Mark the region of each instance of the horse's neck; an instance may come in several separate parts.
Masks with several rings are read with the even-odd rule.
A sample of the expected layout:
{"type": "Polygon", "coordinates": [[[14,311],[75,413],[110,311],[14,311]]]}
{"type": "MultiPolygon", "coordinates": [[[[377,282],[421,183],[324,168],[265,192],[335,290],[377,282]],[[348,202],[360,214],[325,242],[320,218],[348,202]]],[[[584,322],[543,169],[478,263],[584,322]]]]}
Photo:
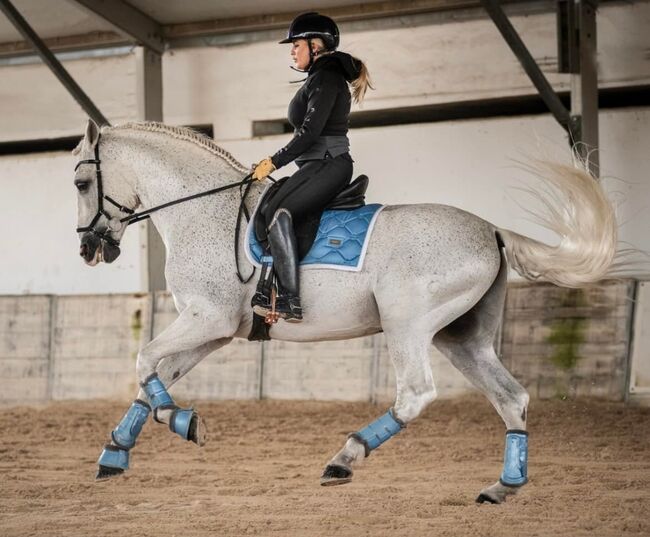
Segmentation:
{"type": "MultiPolygon", "coordinates": [[[[224,159],[191,142],[183,141],[159,134],[152,134],[148,136],[138,136],[138,143],[131,144],[131,157],[136,178],[136,190],[142,209],[147,209],[194,194],[240,181],[245,174],[235,169],[224,159]]],[[[197,225],[209,227],[216,240],[220,233],[231,234],[240,201],[239,188],[233,188],[198,200],[188,201],[152,214],[152,220],[168,247],[178,231],[197,225]]],[[[251,209],[256,203],[262,190],[258,185],[254,185],[249,194],[247,205],[251,209]]]]}

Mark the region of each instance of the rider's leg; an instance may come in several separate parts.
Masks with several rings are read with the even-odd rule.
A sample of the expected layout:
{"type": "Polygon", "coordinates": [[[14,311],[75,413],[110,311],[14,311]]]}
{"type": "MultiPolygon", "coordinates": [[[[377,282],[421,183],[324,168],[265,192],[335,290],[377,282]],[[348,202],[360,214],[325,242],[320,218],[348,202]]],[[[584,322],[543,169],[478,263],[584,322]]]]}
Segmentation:
{"type": "Polygon", "coordinates": [[[293,227],[292,216],[286,209],[280,208],[276,213],[268,231],[269,242],[274,258],[274,266],[279,284],[279,289],[276,310],[281,317],[290,322],[298,322],[302,320],[302,309],[300,303],[300,296],[298,266],[298,249],[293,227]]]}
{"type": "MultiPolygon", "coordinates": [[[[352,175],[352,159],[346,154],[331,159],[308,161],[300,164],[299,170],[285,181],[265,208],[264,215],[269,233],[269,240],[273,255],[274,241],[283,252],[289,250],[293,252],[295,237],[282,227],[287,217],[281,217],[279,226],[275,226],[275,231],[271,232],[271,226],[278,223],[279,210],[284,209],[291,217],[294,226],[304,220],[320,213],[342,188],[349,183],[352,175]]],[[[291,263],[284,263],[284,257],[279,262],[284,266],[276,266],[276,271],[281,270],[287,273],[287,279],[292,280],[291,263]]],[[[267,303],[261,295],[253,301],[253,307],[259,307],[259,314],[266,313],[263,309],[267,303]]],[[[278,307],[279,314],[284,308],[286,317],[292,316],[291,307],[285,308],[285,300],[279,300],[278,307]]],[[[286,285],[291,287],[291,281],[286,285]]],[[[284,283],[280,275],[280,282],[284,283]]]]}

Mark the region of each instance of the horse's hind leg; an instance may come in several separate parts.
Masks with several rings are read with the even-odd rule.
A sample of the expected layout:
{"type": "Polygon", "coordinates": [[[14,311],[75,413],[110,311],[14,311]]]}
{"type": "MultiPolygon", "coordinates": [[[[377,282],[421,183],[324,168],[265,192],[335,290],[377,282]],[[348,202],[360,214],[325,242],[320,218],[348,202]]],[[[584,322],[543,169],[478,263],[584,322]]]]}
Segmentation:
{"type": "Polygon", "coordinates": [[[378,447],[419,415],[425,407],[435,399],[436,393],[430,363],[430,353],[432,332],[414,329],[410,331],[386,331],[386,337],[388,349],[396,371],[397,391],[395,403],[392,409],[362,430],[349,436],[345,445],[328,464],[321,478],[321,485],[335,485],[349,482],[352,478],[352,467],[369,455],[370,451],[378,447]]]}
{"type": "Polygon", "coordinates": [[[527,437],[526,428],[527,408],[529,397],[526,391],[503,366],[494,350],[494,340],[500,321],[506,290],[506,263],[503,259],[501,268],[495,281],[484,297],[469,311],[436,334],[433,340],[434,345],[449,358],[453,365],[480,390],[486,395],[504,421],[507,429],[504,471],[500,480],[480,492],[476,502],[502,503],[508,495],[515,494],[527,480],[527,437]]]}

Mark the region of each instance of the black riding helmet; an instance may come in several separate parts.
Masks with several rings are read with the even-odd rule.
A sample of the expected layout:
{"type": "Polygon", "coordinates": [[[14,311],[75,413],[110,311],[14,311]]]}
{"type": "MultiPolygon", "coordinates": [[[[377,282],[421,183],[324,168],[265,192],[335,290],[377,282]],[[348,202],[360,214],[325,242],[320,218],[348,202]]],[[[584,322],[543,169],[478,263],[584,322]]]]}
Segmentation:
{"type": "Polygon", "coordinates": [[[309,70],[314,61],[314,54],[311,47],[311,38],[321,38],[327,51],[334,51],[338,46],[340,41],[339,30],[335,22],[330,18],[315,12],[308,12],[299,15],[293,20],[289,28],[287,37],[279,42],[281,44],[290,43],[297,39],[306,39],[308,42],[310,57],[310,63],[305,72],[309,70]]]}
{"type": "Polygon", "coordinates": [[[296,39],[322,38],[327,50],[335,50],[339,45],[340,40],[338,27],[332,19],[316,12],[308,12],[299,15],[293,20],[289,28],[287,37],[278,43],[290,43],[296,39]]]}

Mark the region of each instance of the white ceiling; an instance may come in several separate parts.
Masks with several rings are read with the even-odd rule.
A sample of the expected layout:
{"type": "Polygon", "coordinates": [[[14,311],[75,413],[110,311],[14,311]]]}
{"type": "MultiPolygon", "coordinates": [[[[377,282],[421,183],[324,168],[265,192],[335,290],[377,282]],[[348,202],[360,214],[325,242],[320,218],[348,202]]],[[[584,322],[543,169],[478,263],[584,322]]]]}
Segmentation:
{"type": "MultiPolygon", "coordinates": [[[[128,2],[161,24],[167,24],[206,21],[219,19],[282,13],[298,13],[311,10],[323,10],[326,14],[326,7],[335,7],[360,4],[359,0],[313,0],[298,2],[292,0],[128,0],[128,2]]],[[[100,31],[112,31],[113,27],[100,18],[89,13],[71,0],[12,0],[13,4],[41,38],[49,38],[83,34],[100,31]]],[[[7,42],[22,41],[21,37],[8,20],[0,12],[0,43],[7,42]]]]}

